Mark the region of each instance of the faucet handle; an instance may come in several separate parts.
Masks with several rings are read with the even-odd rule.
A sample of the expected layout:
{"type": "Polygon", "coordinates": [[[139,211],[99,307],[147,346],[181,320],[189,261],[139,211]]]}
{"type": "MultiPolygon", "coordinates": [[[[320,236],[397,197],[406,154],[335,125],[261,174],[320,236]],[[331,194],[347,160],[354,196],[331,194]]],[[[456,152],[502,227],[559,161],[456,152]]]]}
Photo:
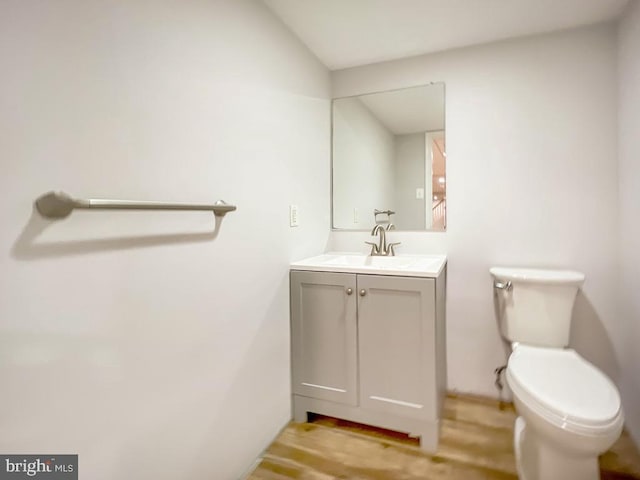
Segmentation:
{"type": "Polygon", "coordinates": [[[365,241],[364,243],[368,245],[371,245],[371,250],[370,255],[373,255],[379,253],[378,249],[378,245],[376,243],[372,242],[365,241]]]}
{"type": "Polygon", "coordinates": [[[387,253],[391,255],[391,256],[395,256],[395,249],[394,247],[401,244],[401,242],[391,242],[393,243],[389,243],[387,247],[387,253]]]}

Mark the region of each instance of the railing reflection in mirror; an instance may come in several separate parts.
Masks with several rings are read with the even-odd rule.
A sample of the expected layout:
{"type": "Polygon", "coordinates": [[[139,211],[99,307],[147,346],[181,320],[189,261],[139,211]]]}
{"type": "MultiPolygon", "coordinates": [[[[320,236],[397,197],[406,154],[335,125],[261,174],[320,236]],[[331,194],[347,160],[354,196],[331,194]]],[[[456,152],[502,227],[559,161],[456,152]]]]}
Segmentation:
{"type": "Polygon", "coordinates": [[[433,221],[433,229],[446,229],[446,199],[439,199],[441,200],[434,201],[432,209],[433,221]]]}

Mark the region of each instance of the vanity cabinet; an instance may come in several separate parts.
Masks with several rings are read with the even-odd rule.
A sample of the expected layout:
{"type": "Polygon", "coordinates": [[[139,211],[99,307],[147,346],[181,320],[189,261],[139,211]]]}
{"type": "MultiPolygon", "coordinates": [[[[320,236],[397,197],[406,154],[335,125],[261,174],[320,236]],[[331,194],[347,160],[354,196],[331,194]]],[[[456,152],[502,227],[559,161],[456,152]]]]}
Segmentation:
{"type": "Polygon", "coordinates": [[[446,387],[445,313],[444,306],[446,268],[437,278],[430,278],[291,270],[291,320],[293,400],[294,420],[306,422],[308,411],[421,436],[422,449],[433,452],[437,447],[439,423],[446,387]]]}

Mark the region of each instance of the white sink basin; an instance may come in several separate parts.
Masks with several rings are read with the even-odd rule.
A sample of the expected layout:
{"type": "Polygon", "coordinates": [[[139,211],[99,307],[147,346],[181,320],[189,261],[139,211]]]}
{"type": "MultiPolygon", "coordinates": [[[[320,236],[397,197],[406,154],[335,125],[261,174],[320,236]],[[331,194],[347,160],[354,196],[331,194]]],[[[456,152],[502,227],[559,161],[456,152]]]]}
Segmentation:
{"type": "Polygon", "coordinates": [[[385,257],[364,255],[355,253],[328,253],[291,263],[291,269],[298,270],[355,273],[363,273],[387,275],[394,275],[428,277],[434,278],[438,276],[446,263],[446,255],[401,255],[385,257]]]}
{"type": "Polygon", "coordinates": [[[325,261],[326,264],[334,265],[357,266],[362,266],[384,268],[388,268],[392,267],[399,268],[405,268],[414,263],[415,263],[415,259],[408,257],[401,257],[397,256],[387,257],[378,257],[359,255],[339,255],[334,258],[330,258],[325,261]]]}

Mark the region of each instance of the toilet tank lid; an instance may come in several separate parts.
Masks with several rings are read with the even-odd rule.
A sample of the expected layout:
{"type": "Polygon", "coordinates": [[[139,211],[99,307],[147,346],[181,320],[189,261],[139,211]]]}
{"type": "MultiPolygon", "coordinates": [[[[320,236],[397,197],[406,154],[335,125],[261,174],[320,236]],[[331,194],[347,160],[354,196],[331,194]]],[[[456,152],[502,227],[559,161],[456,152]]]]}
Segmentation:
{"type": "Polygon", "coordinates": [[[545,283],[575,285],[581,285],[585,279],[585,275],[581,272],[570,270],[541,269],[525,268],[501,267],[493,267],[489,270],[492,277],[502,280],[507,280],[526,283],[545,283]]]}

